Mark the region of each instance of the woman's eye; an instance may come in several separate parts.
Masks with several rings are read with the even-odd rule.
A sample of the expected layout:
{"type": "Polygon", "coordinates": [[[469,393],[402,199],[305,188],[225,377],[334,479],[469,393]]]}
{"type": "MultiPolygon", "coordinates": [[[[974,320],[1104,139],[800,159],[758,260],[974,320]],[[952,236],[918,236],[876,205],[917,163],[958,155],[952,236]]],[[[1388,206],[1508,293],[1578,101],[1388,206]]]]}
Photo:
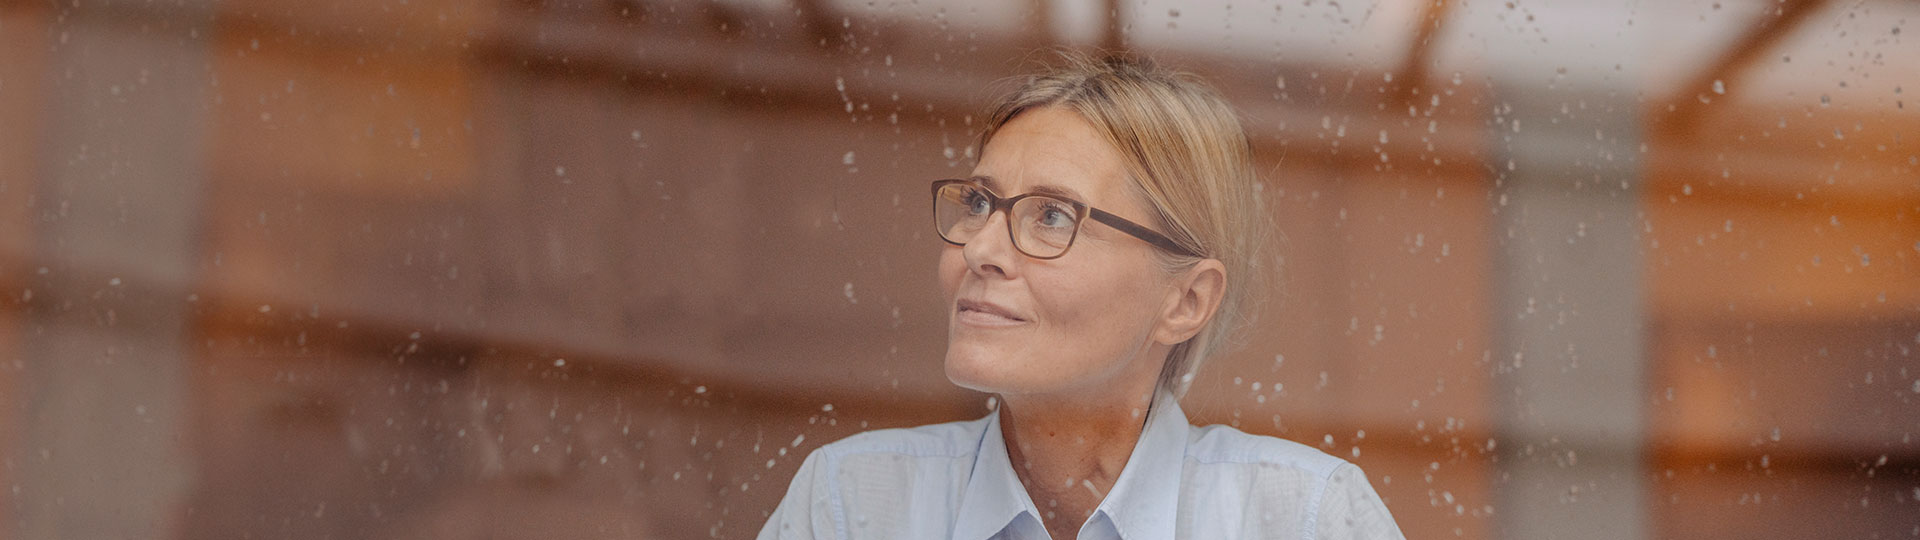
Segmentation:
{"type": "Polygon", "coordinates": [[[991,211],[992,204],[984,195],[977,191],[969,191],[964,199],[971,213],[977,215],[983,215],[991,211]]]}
{"type": "Polygon", "coordinates": [[[1063,228],[1072,226],[1074,222],[1074,215],[1062,208],[1050,205],[1044,209],[1040,220],[1042,225],[1050,227],[1058,227],[1063,228]]]}

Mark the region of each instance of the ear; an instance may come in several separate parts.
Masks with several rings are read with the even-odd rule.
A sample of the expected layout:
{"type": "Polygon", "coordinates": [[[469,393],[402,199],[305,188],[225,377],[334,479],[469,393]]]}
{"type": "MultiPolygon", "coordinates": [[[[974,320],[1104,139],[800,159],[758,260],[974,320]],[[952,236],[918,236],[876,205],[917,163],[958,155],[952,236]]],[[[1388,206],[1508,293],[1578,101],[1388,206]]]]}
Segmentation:
{"type": "Polygon", "coordinates": [[[1175,276],[1162,310],[1159,323],[1154,330],[1153,337],[1156,343],[1171,346],[1191,339],[1214,317],[1224,295],[1226,275],[1223,264],[1214,259],[1206,259],[1175,276]]]}

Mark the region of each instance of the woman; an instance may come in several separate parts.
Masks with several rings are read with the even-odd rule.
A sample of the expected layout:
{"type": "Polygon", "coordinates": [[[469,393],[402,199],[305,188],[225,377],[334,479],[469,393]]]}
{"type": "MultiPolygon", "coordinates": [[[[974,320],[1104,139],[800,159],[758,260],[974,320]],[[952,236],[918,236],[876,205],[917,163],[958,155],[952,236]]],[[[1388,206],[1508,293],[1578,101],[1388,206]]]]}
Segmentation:
{"type": "Polygon", "coordinates": [[[1068,57],[1065,66],[1031,79],[996,108],[983,131],[981,157],[970,177],[933,183],[935,228],[946,243],[937,271],[951,311],[945,371],[960,386],[996,394],[997,410],[981,420],[864,433],[825,446],[808,455],[760,538],[1398,538],[1399,530],[1357,467],[1305,446],[1220,426],[1190,427],[1177,401],[1199,367],[1250,310],[1249,293],[1258,280],[1264,221],[1256,206],[1248,142],[1229,105],[1198,81],[1130,59],[1068,57]]]}

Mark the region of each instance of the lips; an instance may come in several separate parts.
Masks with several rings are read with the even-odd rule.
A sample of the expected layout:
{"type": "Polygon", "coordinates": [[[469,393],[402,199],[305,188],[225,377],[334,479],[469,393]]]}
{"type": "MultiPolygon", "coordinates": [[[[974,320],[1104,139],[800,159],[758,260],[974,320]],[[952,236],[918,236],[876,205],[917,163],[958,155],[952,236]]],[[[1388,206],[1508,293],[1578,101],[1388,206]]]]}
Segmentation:
{"type": "Polygon", "coordinates": [[[1023,323],[1028,321],[1014,314],[1010,309],[989,302],[965,299],[961,299],[956,301],[956,316],[967,322],[989,325],[1006,325],[1023,323]]]}

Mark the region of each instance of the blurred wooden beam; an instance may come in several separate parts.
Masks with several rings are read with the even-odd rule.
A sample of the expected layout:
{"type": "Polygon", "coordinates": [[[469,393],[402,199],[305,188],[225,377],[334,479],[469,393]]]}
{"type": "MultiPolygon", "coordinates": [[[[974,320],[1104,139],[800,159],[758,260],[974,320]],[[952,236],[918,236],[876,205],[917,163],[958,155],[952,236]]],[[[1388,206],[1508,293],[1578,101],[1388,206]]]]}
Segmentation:
{"type": "Polygon", "coordinates": [[[1434,50],[1433,42],[1452,4],[1449,0],[1427,0],[1413,35],[1408,44],[1408,49],[1402,63],[1394,72],[1394,91],[1401,102],[1411,102],[1427,78],[1434,50]]]}
{"type": "Polygon", "coordinates": [[[1118,0],[1103,0],[1103,12],[1105,19],[1104,31],[1098,45],[1102,50],[1110,52],[1119,52],[1127,48],[1122,11],[1122,2],[1118,0]]]}
{"type": "Polygon", "coordinates": [[[1683,136],[1694,132],[1713,98],[1733,92],[1726,83],[1744,71],[1762,53],[1770,49],[1784,38],[1809,15],[1827,4],[1827,0],[1780,0],[1771,14],[1761,16],[1744,34],[1732,41],[1726,52],[1704,69],[1694,78],[1665,100],[1667,110],[1664,116],[1657,113],[1653,117],[1657,121],[1655,135],[1683,136]]]}
{"type": "MultiPolygon", "coordinates": [[[[822,0],[794,0],[793,4],[802,22],[809,39],[815,41],[816,45],[824,49],[830,48],[843,37],[839,22],[836,18],[837,14],[829,2],[822,0]]],[[[716,6],[722,3],[714,2],[716,6]]]]}
{"type": "Polygon", "coordinates": [[[1042,46],[1063,41],[1062,37],[1054,26],[1053,15],[1051,6],[1053,2],[1049,0],[1031,0],[1029,4],[1030,14],[1023,22],[1023,28],[1020,33],[1023,38],[1037,46],[1042,46]]]}

